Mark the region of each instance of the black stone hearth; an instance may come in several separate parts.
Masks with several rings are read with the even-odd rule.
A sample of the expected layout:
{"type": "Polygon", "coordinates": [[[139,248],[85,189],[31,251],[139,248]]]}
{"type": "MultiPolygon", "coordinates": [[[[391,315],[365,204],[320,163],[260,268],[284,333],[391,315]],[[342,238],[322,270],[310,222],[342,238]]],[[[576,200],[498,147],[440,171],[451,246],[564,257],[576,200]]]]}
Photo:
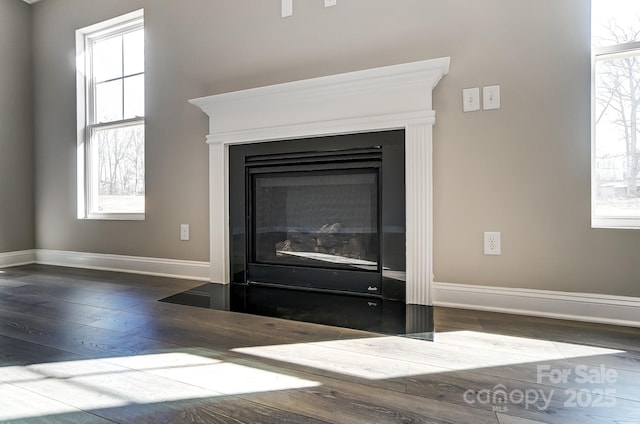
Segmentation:
{"type": "Polygon", "coordinates": [[[168,297],[160,301],[213,309],[231,311],[355,329],[385,334],[404,336],[432,341],[434,336],[433,311],[432,306],[414,305],[406,305],[403,301],[308,291],[303,290],[236,284],[225,285],[213,283],[207,283],[185,292],[168,297]]]}

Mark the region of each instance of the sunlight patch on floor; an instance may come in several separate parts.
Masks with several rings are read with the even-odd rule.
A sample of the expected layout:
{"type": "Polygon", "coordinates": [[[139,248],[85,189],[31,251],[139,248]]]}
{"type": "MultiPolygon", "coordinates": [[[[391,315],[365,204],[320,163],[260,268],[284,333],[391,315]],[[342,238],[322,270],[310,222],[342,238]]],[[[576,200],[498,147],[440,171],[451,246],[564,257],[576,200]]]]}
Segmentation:
{"type": "MultiPolygon", "coordinates": [[[[239,353],[291,363],[372,380],[397,378],[436,373],[466,370],[568,359],[567,350],[558,349],[555,342],[520,337],[504,336],[472,331],[460,331],[437,334],[435,343],[394,336],[280,345],[239,348],[233,350],[239,353]]],[[[575,345],[572,357],[616,354],[624,351],[587,346],[575,345]]]]}
{"type": "Polygon", "coordinates": [[[458,345],[470,348],[474,348],[504,351],[509,351],[515,353],[520,352],[524,352],[528,355],[539,357],[541,359],[557,359],[598,355],[617,354],[625,351],[613,349],[573,343],[551,341],[551,340],[512,336],[467,330],[455,331],[438,333],[437,342],[452,345],[458,345]],[[571,352],[569,357],[566,353],[567,350],[571,352]]]}
{"type": "Polygon", "coordinates": [[[0,421],[42,416],[124,406],[216,397],[224,395],[283,390],[318,386],[316,382],[187,353],[168,353],[115,358],[46,363],[0,368],[0,421]]]}

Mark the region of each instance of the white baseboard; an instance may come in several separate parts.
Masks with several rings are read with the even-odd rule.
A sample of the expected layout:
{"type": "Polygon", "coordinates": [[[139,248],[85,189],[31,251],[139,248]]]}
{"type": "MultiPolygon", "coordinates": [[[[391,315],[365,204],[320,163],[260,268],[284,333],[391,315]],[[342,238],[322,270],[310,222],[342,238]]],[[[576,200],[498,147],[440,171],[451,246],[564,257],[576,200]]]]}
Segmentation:
{"type": "MultiPolygon", "coordinates": [[[[432,297],[434,306],[479,310],[580,321],[640,327],[640,298],[586,293],[576,293],[530,289],[458,284],[436,282],[432,284],[432,297]]],[[[204,281],[209,281],[210,266],[208,262],[192,261],[66,251],[36,249],[14,252],[0,253],[0,268],[35,263],[60,266],[125,272],[204,281]]]]}
{"type": "Polygon", "coordinates": [[[432,283],[432,297],[434,306],[479,310],[580,321],[640,327],[640,298],[586,293],[577,293],[515,288],[507,288],[445,283],[432,283]]]}
{"type": "Polygon", "coordinates": [[[124,272],[194,280],[209,281],[209,263],[205,262],[129,256],[80,252],[49,250],[37,249],[35,253],[35,262],[39,264],[91,269],[124,272]]]}
{"type": "Polygon", "coordinates": [[[36,252],[35,250],[27,250],[23,251],[9,252],[4,253],[0,253],[0,268],[3,268],[28,264],[35,262],[36,252]]]}

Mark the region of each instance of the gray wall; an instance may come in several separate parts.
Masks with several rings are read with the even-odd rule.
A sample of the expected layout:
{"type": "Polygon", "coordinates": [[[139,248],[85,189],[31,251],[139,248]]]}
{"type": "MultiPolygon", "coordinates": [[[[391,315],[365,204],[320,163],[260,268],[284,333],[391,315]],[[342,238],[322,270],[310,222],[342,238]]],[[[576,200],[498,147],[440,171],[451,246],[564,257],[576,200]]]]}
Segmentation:
{"type": "Polygon", "coordinates": [[[435,138],[435,281],[640,296],[640,231],[598,230],[590,229],[590,2],[583,0],[341,0],[336,7],[324,9],[322,0],[294,1],[295,16],[281,20],[279,0],[47,0],[34,5],[37,180],[37,248],[43,248],[208,261],[208,241],[206,115],[186,102],[189,98],[299,79],[451,55],[451,70],[435,91],[434,106],[437,111],[435,138]],[[73,57],[75,29],[144,6],[147,32],[147,216],[146,222],[97,222],[75,220],[75,101],[73,57]],[[501,84],[502,110],[461,113],[461,90],[465,87],[501,84]],[[502,231],[502,257],[482,255],[482,231],[502,231]],[[179,223],[191,223],[192,241],[179,242],[179,223]]]}
{"type": "Polygon", "coordinates": [[[19,0],[0,0],[0,253],[33,249],[35,244],[34,231],[34,200],[32,110],[31,71],[31,7],[19,0]]]}

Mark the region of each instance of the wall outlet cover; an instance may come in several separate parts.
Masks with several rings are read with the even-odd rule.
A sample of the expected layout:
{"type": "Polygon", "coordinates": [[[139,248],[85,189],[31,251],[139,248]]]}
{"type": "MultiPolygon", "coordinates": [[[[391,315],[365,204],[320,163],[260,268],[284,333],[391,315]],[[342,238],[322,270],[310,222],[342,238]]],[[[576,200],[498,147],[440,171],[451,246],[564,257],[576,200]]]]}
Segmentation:
{"type": "Polygon", "coordinates": [[[501,255],[501,232],[484,232],[484,255],[501,255]]]}
{"type": "Polygon", "coordinates": [[[190,239],[190,235],[189,233],[190,231],[189,224],[181,224],[180,227],[180,240],[184,241],[188,241],[190,239]]]}

